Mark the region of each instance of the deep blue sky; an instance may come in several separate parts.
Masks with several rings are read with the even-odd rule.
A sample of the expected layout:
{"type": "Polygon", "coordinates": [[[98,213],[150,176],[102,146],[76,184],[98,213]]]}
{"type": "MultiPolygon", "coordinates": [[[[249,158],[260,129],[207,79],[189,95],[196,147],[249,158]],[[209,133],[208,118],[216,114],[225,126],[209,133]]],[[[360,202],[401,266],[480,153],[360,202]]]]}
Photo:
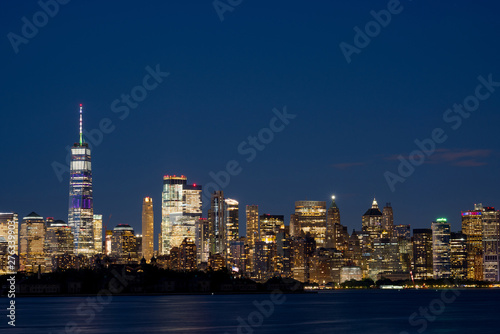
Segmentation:
{"type": "Polygon", "coordinates": [[[78,140],[78,104],[85,104],[84,127],[90,132],[104,118],[110,118],[115,127],[92,152],[95,212],[111,218],[108,228],[126,222],[140,231],[142,197],[153,196],[157,232],[160,227],[162,178],[163,174],[185,174],[191,182],[204,185],[211,181],[209,172],[222,170],[230,159],[242,162],[243,170],[223,191],[240,202],[240,222],[243,226],[245,204],[259,204],[261,213],[283,214],[288,222],[296,200],[327,200],[336,193],[343,223],[351,230],[361,228],[361,218],[375,196],[381,205],[391,201],[395,214],[395,223],[427,228],[436,217],[447,216],[454,230],[460,229],[460,211],[470,209],[477,202],[500,207],[498,136],[500,88],[454,131],[443,120],[444,111],[474,93],[479,74],[500,81],[499,44],[500,37],[499,4],[492,1],[400,1],[404,9],[358,54],[354,54],[349,65],[340,50],[340,42],[353,43],[355,25],[363,28],[372,18],[369,11],[386,9],[388,1],[244,1],[220,21],[211,1],[120,1],[110,2],[74,0],[60,7],[59,12],[15,53],[6,35],[10,32],[21,34],[23,15],[30,21],[40,8],[36,1],[9,1],[0,3],[0,61],[1,139],[0,211],[17,211],[22,217],[32,211],[67,221],[69,178],[67,172],[60,183],[51,165],[54,160],[64,164],[67,146],[78,140]],[[449,139],[438,146],[438,150],[392,193],[385,180],[384,171],[397,171],[397,155],[408,156],[416,147],[413,140],[428,138],[433,128],[443,127],[449,139]],[[249,164],[236,150],[241,142],[270,124],[273,108],[283,109],[298,116],[249,164]],[[142,82],[147,66],[157,66],[171,74],[122,121],[110,108],[112,102],[142,82]]]}

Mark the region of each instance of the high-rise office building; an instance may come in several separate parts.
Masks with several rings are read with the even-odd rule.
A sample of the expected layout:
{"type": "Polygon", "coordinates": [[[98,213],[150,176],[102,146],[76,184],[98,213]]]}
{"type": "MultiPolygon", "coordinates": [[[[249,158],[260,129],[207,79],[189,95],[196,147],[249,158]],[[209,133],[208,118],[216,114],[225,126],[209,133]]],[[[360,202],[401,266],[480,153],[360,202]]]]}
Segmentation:
{"type": "Polygon", "coordinates": [[[102,254],[103,252],[103,241],[102,232],[103,234],[102,227],[102,215],[98,214],[94,214],[93,217],[93,227],[94,233],[93,231],[94,239],[94,245],[95,253],[98,254],[102,254]]]}
{"type": "Polygon", "coordinates": [[[499,269],[500,265],[499,260],[500,227],[500,211],[495,211],[495,207],[484,207],[482,212],[483,230],[483,279],[486,281],[500,281],[500,274],[499,269]]]}
{"type": "Polygon", "coordinates": [[[459,280],[467,280],[467,240],[465,235],[461,233],[457,233],[451,232],[450,237],[450,264],[451,278],[459,280]]]}
{"type": "Polygon", "coordinates": [[[295,201],[295,209],[296,223],[305,234],[310,233],[310,236],[315,239],[316,247],[320,248],[325,246],[326,224],[326,201],[295,201]]]}
{"type": "Polygon", "coordinates": [[[258,205],[246,205],[246,232],[247,230],[246,236],[247,236],[246,240],[249,247],[253,249],[256,241],[260,240],[260,231],[259,218],[258,205]]]}
{"type": "MultiPolygon", "coordinates": [[[[377,238],[373,240],[373,252],[371,253],[371,257],[369,261],[369,277],[375,281],[384,277],[388,277],[402,271],[402,267],[397,238],[382,237],[384,238],[377,238]]],[[[387,232],[383,235],[389,235],[387,232]]]]}
{"type": "Polygon", "coordinates": [[[187,184],[187,177],[183,175],[179,176],[173,175],[166,175],[163,179],[162,206],[161,243],[161,254],[168,254],[173,247],[179,247],[185,237],[195,241],[195,229],[197,221],[202,216],[202,204],[201,195],[202,189],[201,185],[192,184],[192,185],[187,184]]]}
{"type": "Polygon", "coordinates": [[[327,225],[325,239],[325,247],[330,248],[335,248],[336,230],[336,225],[340,225],[340,212],[338,207],[335,201],[335,196],[332,196],[332,201],[330,207],[327,212],[327,225]]]}
{"type": "Polygon", "coordinates": [[[388,233],[389,237],[392,237],[394,224],[393,211],[393,207],[392,209],[391,203],[387,203],[382,212],[382,230],[388,233]]]}
{"type": "Polygon", "coordinates": [[[239,202],[233,199],[227,198],[225,200],[225,210],[226,230],[227,234],[226,239],[226,247],[229,247],[229,244],[233,241],[239,241],[239,202]]]}
{"type": "Polygon", "coordinates": [[[142,254],[148,263],[153,256],[154,250],[154,223],[153,202],[151,197],[146,197],[143,199],[142,212],[142,233],[143,237],[142,244],[142,254]]]}
{"type": "Polygon", "coordinates": [[[482,204],[477,204],[474,209],[462,213],[462,233],[466,235],[467,241],[467,278],[471,280],[483,280],[483,224],[482,219],[483,209],[482,204]]]}
{"type": "Polygon", "coordinates": [[[204,263],[208,263],[208,258],[210,253],[209,248],[210,250],[210,242],[209,223],[206,218],[199,218],[197,222],[196,228],[196,232],[195,243],[197,250],[197,264],[204,263]]]}
{"type": "Polygon", "coordinates": [[[80,103],[80,138],[79,142],[74,144],[71,150],[70,179],[69,206],[68,224],[73,228],[75,253],[89,256],[95,254],[93,219],[93,202],[92,181],[91,152],[88,143],[83,143],[82,118],[82,106],[80,103]]]}
{"type": "Polygon", "coordinates": [[[382,223],[382,218],[383,216],[379,209],[378,204],[374,197],[371,208],[366,211],[362,218],[362,230],[369,233],[371,243],[375,238],[380,238],[383,230],[382,223]]]}
{"type": "Polygon", "coordinates": [[[432,229],[413,229],[413,274],[415,279],[421,279],[423,280],[433,278],[433,265],[432,242],[432,229]]]}
{"type": "Polygon", "coordinates": [[[137,241],[137,238],[132,227],[127,224],[119,224],[114,228],[112,232],[111,243],[111,257],[115,258],[117,263],[118,264],[137,263],[139,260],[139,253],[137,241]]]}
{"type": "Polygon", "coordinates": [[[38,266],[41,267],[42,272],[44,272],[46,267],[45,252],[44,250],[45,246],[45,223],[44,218],[33,212],[23,218],[20,230],[20,247],[19,251],[20,263],[20,267],[21,271],[25,271],[28,273],[38,272],[38,266]]]}
{"type": "Polygon", "coordinates": [[[412,265],[412,260],[413,249],[411,241],[411,232],[410,225],[395,225],[393,229],[393,237],[397,239],[399,247],[399,252],[402,265],[402,270],[405,272],[410,272],[412,265]]]}
{"type": "Polygon", "coordinates": [[[339,251],[344,252],[347,250],[348,246],[349,235],[346,226],[341,225],[340,220],[340,212],[338,207],[335,201],[335,196],[332,196],[332,202],[327,212],[327,222],[326,239],[325,248],[334,248],[339,251]]]}
{"type": "Polygon", "coordinates": [[[279,233],[280,229],[284,226],[284,216],[282,215],[278,215],[262,214],[259,219],[260,221],[260,227],[261,235],[265,235],[270,233],[275,234],[279,233]]]}
{"type": "Polygon", "coordinates": [[[209,227],[210,241],[210,255],[212,256],[218,255],[222,256],[227,261],[226,237],[227,233],[226,229],[225,210],[225,206],[224,195],[223,191],[215,191],[211,196],[211,206],[208,212],[209,227]]]}
{"type": "Polygon", "coordinates": [[[60,258],[66,255],[73,255],[74,251],[74,238],[72,229],[67,223],[61,220],[50,220],[52,221],[47,220],[45,238],[45,246],[46,266],[48,271],[52,271],[57,269],[60,258]]]}
{"type": "Polygon", "coordinates": [[[3,237],[7,243],[9,249],[14,250],[14,254],[19,254],[18,240],[19,230],[18,213],[0,213],[0,237],[3,237]]]}
{"type": "Polygon", "coordinates": [[[440,218],[431,224],[432,234],[432,243],[433,265],[433,275],[434,279],[439,279],[450,278],[451,274],[451,266],[450,259],[451,253],[450,238],[451,228],[446,218],[440,218]]]}

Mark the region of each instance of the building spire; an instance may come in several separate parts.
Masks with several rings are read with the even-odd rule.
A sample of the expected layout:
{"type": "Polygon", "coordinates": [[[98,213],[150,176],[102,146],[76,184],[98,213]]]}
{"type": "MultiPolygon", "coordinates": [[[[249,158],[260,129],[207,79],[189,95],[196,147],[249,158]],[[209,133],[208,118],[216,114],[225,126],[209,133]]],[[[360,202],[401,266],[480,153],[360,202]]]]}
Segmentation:
{"type": "Polygon", "coordinates": [[[377,208],[378,210],[378,204],[375,198],[374,199],[372,203],[372,208],[377,208]]]}
{"type": "Polygon", "coordinates": [[[80,147],[83,143],[83,139],[82,124],[82,115],[83,113],[82,108],[82,104],[80,104],[80,113],[79,130],[79,139],[80,147]]]}
{"type": "Polygon", "coordinates": [[[335,201],[335,195],[333,195],[331,196],[332,200],[330,208],[331,207],[333,207],[338,208],[338,207],[335,201]]]}

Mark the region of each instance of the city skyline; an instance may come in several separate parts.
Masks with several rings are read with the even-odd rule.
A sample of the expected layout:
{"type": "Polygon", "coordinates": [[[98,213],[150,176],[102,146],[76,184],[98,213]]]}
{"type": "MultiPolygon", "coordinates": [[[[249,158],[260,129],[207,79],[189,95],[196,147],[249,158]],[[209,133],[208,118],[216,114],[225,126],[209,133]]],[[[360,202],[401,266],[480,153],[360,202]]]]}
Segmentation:
{"type": "MultiPolygon", "coordinates": [[[[27,44],[21,44],[16,54],[7,38],[1,46],[3,72],[11,79],[0,92],[6,117],[1,124],[2,155],[10,162],[2,165],[0,211],[14,211],[23,216],[32,211],[66,221],[69,173],[56,174],[53,163],[67,164],[67,146],[76,141],[75,106],[83,102],[86,118],[83,129],[92,145],[95,212],[103,215],[103,225],[129,224],[138,230],[141,223],[141,201],[148,196],[160,204],[162,176],[187,174],[193,183],[204,185],[215,182],[210,174],[225,170],[228,161],[238,160],[242,169],[222,191],[242,205],[258,204],[261,212],[284,216],[287,223],[297,200],[327,201],[335,193],[344,224],[352,231],[374,196],[381,205],[392,202],[395,223],[424,228],[437,217],[447,217],[453,229],[459,226],[460,211],[477,203],[500,207],[500,195],[489,185],[498,183],[499,162],[494,126],[500,119],[497,86],[500,69],[490,45],[497,36],[496,4],[480,5],[460,1],[451,5],[434,3],[431,11],[422,3],[403,3],[403,10],[348,63],[339,46],[343,42],[353,45],[354,27],[362,27],[373,19],[370,10],[379,11],[386,5],[360,1],[359,6],[323,3],[310,7],[288,2],[285,13],[277,3],[263,8],[255,4],[243,4],[221,22],[210,4],[194,11],[185,4],[148,4],[138,14],[128,2],[123,4],[119,17],[107,17],[114,7],[103,3],[98,14],[83,4],[69,3],[27,44]],[[398,173],[398,155],[408,158],[417,147],[415,140],[426,141],[437,127],[443,129],[447,138],[426,161],[391,192],[383,173],[398,173]],[[248,150],[250,137],[269,127],[276,110],[281,114],[285,106],[288,114],[297,116],[277,125],[271,141],[248,162],[253,153],[238,154],[238,145],[248,150]],[[479,85],[490,80],[494,83],[479,90],[481,96],[491,93],[468,118],[447,112],[464,103],[479,85]],[[87,29],[106,30],[109,24],[124,28],[113,40],[97,33],[89,42],[87,29]],[[148,95],[141,102],[122,103],[122,95],[138,96],[145,91],[148,95]],[[247,26],[258,16],[261,23],[249,31],[247,26]],[[415,207],[426,208],[420,217],[411,214],[415,207]],[[125,47],[132,35],[138,47],[125,47]],[[426,25],[416,24],[418,16],[426,16],[426,25]],[[455,26],[470,32],[458,37],[455,26]],[[94,48],[103,48],[102,57],[95,57],[94,48]],[[49,87],[44,82],[49,76],[57,84],[49,87]],[[14,99],[21,91],[32,98],[14,99]],[[44,150],[36,150],[34,143],[43,142],[44,150]],[[421,53],[432,48],[432,57],[421,53]],[[150,36],[143,41],[137,36],[150,36]]],[[[18,19],[40,10],[36,2],[23,4],[4,4],[4,30],[19,34],[23,23],[18,19]]],[[[161,205],[154,206],[155,229],[159,228],[161,205]]],[[[240,222],[246,217],[240,207],[240,222]]]]}

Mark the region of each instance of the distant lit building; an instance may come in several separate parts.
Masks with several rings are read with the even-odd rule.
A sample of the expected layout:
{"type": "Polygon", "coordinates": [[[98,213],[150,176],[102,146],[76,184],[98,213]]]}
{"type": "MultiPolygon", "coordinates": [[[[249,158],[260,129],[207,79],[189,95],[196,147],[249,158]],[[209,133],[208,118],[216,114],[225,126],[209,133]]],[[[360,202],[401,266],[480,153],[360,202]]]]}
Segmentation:
{"type": "Polygon", "coordinates": [[[72,229],[67,223],[61,220],[54,220],[56,221],[47,222],[45,237],[45,253],[47,270],[49,271],[57,269],[57,258],[66,254],[73,255],[74,251],[74,238],[72,229]]]}
{"type": "Polygon", "coordinates": [[[142,233],[143,237],[142,244],[142,250],[143,256],[146,260],[149,264],[149,262],[153,256],[154,250],[154,220],[153,205],[153,201],[151,197],[146,197],[143,199],[142,212],[142,233]]]}
{"type": "Polygon", "coordinates": [[[79,142],[74,144],[71,150],[70,179],[69,206],[68,223],[73,230],[74,240],[75,254],[81,254],[87,256],[92,256],[95,252],[93,218],[93,200],[92,179],[91,156],[91,151],[88,144],[83,142],[82,121],[82,105],[80,105],[80,138],[79,142]]]}
{"type": "Polygon", "coordinates": [[[179,246],[186,237],[195,241],[195,228],[197,221],[202,216],[202,204],[201,195],[202,189],[201,185],[192,184],[192,185],[187,184],[187,177],[183,175],[179,176],[173,175],[166,175],[163,179],[162,206],[161,243],[161,254],[168,254],[171,248],[179,246]]]}
{"type": "Polygon", "coordinates": [[[188,271],[197,269],[197,248],[193,239],[185,238],[182,242],[179,248],[180,253],[179,254],[179,264],[180,270],[186,270],[188,271]]]}
{"type": "Polygon", "coordinates": [[[225,241],[226,245],[225,247],[227,251],[227,256],[226,260],[229,268],[233,259],[233,255],[230,248],[231,243],[239,240],[239,202],[233,199],[225,198],[224,201],[224,210],[225,226],[226,234],[225,241]]]}
{"type": "Polygon", "coordinates": [[[309,233],[315,239],[316,247],[319,248],[324,247],[326,234],[326,201],[295,201],[295,210],[296,222],[293,224],[297,224],[300,230],[306,234],[309,233]]]}
{"type": "Polygon", "coordinates": [[[208,263],[210,244],[209,221],[205,218],[199,218],[196,225],[196,233],[195,242],[197,249],[197,261],[200,265],[200,263],[208,263]]]}
{"type": "Polygon", "coordinates": [[[467,278],[471,280],[483,280],[483,223],[482,219],[483,209],[482,204],[475,205],[474,210],[470,210],[462,213],[462,233],[466,235],[467,239],[467,278]]]}
{"type": "Polygon", "coordinates": [[[327,212],[327,223],[325,248],[334,248],[340,251],[346,251],[348,246],[348,242],[349,236],[346,226],[341,225],[340,212],[338,207],[335,201],[335,196],[332,196],[332,201],[330,207],[327,212]]]}
{"type": "Polygon", "coordinates": [[[269,233],[271,233],[275,234],[279,233],[281,227],[284,226],[284,217],[283,215],[279,215],[261,214],[259,220],[260,218],[260,227],[261,235],[265,235],[269,233]]]}
{"type": "Polygon", "coordinates": [[[295,237],[292,241],[293,275],[294,279],[299,281],[305,283],[309,282],[310,278],[310,270],[312,262],[311,262],[316,250],[317,246],[315,239],[310,233],[305,234],[302,232],[300,237],[295,237]]]}
{"type": "Polygon", "coordinates": [[[18,213],[0,213],[0,237],[3,237],[7,243],[10,249],[14,250],[14,254],[19,254],[19,247],[18,243],[19,233],[19,228],[18,213]]]}
{"type": "Polygon", "coordinates": [[[289,226],[283,226],[280,230],[276,235],[277,264],[277,271],[280,273],[281,277],[292,277],[293,273],[292,271],[293,265],[293,259],[291,245],[292,247],[292,238],[289,231],[289,226]]]}
{"type": "Polygon", "coordinates": [[[433,251],[432,249],[433,259],[433,279],[441,279],[450,278],[451,274],[451,266],[450,259],[451,253],[450,238],[451,228],[446,218],[440,218],[433,222],[431,226],[432,230],[432,243],[433,251]]]}
{"type": "Polygon", "coordinates": [[[102,254],[103,252],[103,241],[102,220],[102,215],[96,214],[94,214],[93,217],[94,240],[95,253],[98,254],[102,254]]]}
{"type": "Polygon", "coordinates": [[[393,207],[392,209],[391,203],[387,203],[382,212],[382,230],[388,233],[389,237],[392,237],[394,224],[393,211],[393,207]]]}
{"type": "Polygon", "coordinates": [[[359,281],[363,279],[362,273],[362,269],[360,267],[354,266],[346,266],[341,268],[340,273],[340,283],[343,283],[347,281],[354,280],[359,281]]]}
{"type": "Polygon", "coordinates": [[[258,281],[265,281],[272,277],[275,273],[276,269],[276,244],[275,239],[273,235],[269,235],[269,237],[265,236],[261,236],[262,240],[255,243],[254,264],[254,278],[258,281]]]}
{"type": "Polygon", "coordinates": [[[371,208],[366,211],[362,218],[362,230],[369,233],[371,243],[375,238],[380,238],[383,230],[382,223],[382,218],[383,216],[379,209],[376,199],[374,199],[371,208]]]}
{"type": "Polygon", "coordinates": [[[218,254],[226,260],[227,258],[226,237],[227,233],[226,229],[225,208],[224,194],[223,191],[215,191],[211,196],[211,206],[208,212],[209,227],[210,241],[210,255],[218,254]]]}
{"type": "Polygon", "coordinates": [[[399,246],[396,238],[391,238],[386,237],[382,238],[377,238],[373,240],[373,249],[369,263],[369,277],[375,281],[380,277],[377,276],[382,276],[390,274],[398,273],[402,271],[402,265],[400,259],[399,246]]]}
{"type": "Polygon", "coordinates": [[[410,272],[412,267],[413,248],[411,240],[411,230],[410,225],[395,225],[393,228],[393,237],[397,239],[398,241],[400,257],[403,272],[410,272]]]}
{"type": "Polygon", "coordinates": [[[130,225],[124,224],[118,224],[113,230],[111,240],[111,257],[115,259],[117,264],[139,263],[139,258],[137,240],[133,229],[130,225]]]}
{"type": "Polygon", "coordinates": [[[104,254],[108,256],[110,256],[112,251],[112,244],[113,230],[106,230],[105,233],[105,245],[104,254]]]}
{"type": "Polygon", "coordinates": [[[491,207],[484,207],[482,215],[483,227],[483,279],[486,281],[500,281],[500,275],[499,270],[500,266],[499,259],[500,227],[500,211],[495,211],[495,208],[491,207]]]}
{"type": "Polygon", "coordinates": [[[464,234],[451,232],[450,237],[450,264],[451,278],[459,280],[467,280],[467,238],[464,234]]]}
{"type": "Polygon", "coordinates": [[[23,219],[20,230],[20,270],[29,273],[33,273],[38,272],[38,266],[44,272],[46,271],[45,250],[44,252],[45,244],[45,219],[34,212],[32,212],[23,219]]]}
{"type": "Polygon", "coordinates": [[[415,279],[419,279],[424,280],[433,278],[433,264],[432,241],[432,229],[413,229],[413,275],[415,279]]]}
{"type": "Polygon", "coordinates": [[[246,242],[248,246],[248,262],[247,271],[252,272],[253,270],[253,261],[255,249],[255,242],[260,241],[260,233],[259,214],[258,205],[246,205],[246,242]]]}
{"type": "Polygon", "coordinates": [[[344,260],[341,252],[334,248],[320,248],[316,250],[316,251],[311,260],[310,273],[309,271],[310,277],[309,278],[310,282],[319,284],[320,285],[325,285],[329,283],[340,283],[340,270],[344,264],[344,260]]]}
{"type": "Polygon", "coordinates": [[[238,240],[231,241],[230,246],[231,260],[230,265],[230,269],[238,273],[245,273],[247,266],[247,256],[248,252],[246,250],[246,246],[245,242],[246,238],[242,237],[238,240]]]}
{"type": "Polygon", "coordinates": [[[246,218],[247,242],[249,247],[253,249],[256,241],[260,240],[260,233],[259,216],[258,205],[246,205],[246,218]]]}

